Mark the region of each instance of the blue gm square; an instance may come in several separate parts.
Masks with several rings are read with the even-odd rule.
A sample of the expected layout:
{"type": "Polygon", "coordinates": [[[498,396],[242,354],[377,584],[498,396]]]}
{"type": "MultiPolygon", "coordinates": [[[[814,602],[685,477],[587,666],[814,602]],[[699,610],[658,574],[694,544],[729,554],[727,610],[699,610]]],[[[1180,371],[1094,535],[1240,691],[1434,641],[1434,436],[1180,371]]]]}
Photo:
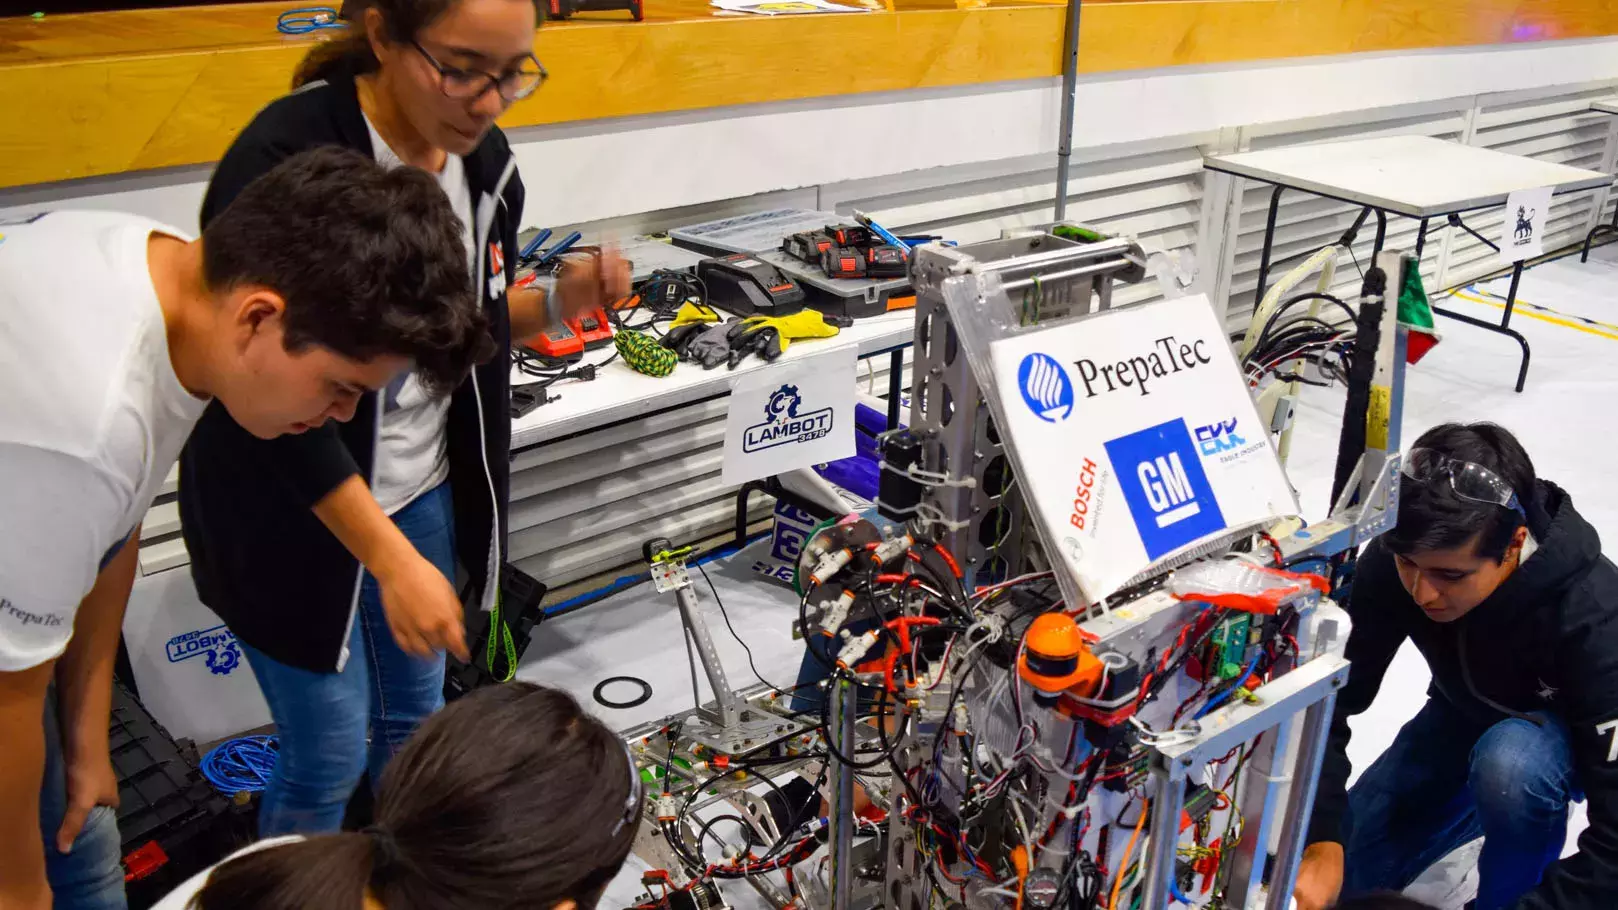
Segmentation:
{"type": "Polygon", "coordinates": [[[1225,530],[1226,525],[1184,420],[1179,418],[1105,443],[1105,447],[1148,556],[1154,560],[1206,536],[1225,530]]]}

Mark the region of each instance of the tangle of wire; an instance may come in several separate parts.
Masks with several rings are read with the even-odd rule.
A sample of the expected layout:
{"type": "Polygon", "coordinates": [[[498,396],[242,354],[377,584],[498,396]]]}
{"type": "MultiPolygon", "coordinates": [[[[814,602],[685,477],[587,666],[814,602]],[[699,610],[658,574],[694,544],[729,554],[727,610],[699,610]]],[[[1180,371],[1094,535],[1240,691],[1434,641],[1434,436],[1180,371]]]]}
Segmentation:
{"type": "Polygon", "coordinates": [[[1272,374],[1277,380],[1320,386],[1346,381],[1356,334],[1355,312],[1339,298],[1325,293],[1307,293],[1290,298],[1279,305],[1266,321],[1243,365],[1249,383],[1256,384],[1272,374]],[[1287,314],[1304,303],[1326,303],[1346,317],[1346,322],[1308,313],[1287,314]],[[1300,367],[1311,363],[1315,368],[1315,375],[1310,375],[1300,367]]]}
{"type": "Polygon", "coordinates": [[[231,796],[244,792],[251,793],[264,790],[273,772],[278,753],[278,739],[274,736],[261,735],[235,738],[221,743],[202,757],[199,769],[206,780],[223,795],[231,796]]]}

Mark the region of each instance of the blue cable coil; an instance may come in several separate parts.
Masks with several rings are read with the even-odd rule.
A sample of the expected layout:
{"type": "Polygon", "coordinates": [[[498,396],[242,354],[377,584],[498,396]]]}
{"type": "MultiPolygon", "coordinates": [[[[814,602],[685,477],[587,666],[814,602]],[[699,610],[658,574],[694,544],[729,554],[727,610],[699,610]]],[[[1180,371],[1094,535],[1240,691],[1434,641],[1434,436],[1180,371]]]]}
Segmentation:
{"type": "Polygon", "coordinates": [[[228,796],[244,792],[259,792],[265,789],[275,766],[278,750],[278,740],[274,735],[241,737],[225,741],[204,755],[199,766],[200,772],[216,790],[228,796]]]}
{"type": "Polygon", "coordinates": [[[338,11],[330,7],[303,7],[281,13],[277,19],[277,30],[283,34],[304,34],[323,29],[344,28],[344,23],[340,21],[338,11]]]}

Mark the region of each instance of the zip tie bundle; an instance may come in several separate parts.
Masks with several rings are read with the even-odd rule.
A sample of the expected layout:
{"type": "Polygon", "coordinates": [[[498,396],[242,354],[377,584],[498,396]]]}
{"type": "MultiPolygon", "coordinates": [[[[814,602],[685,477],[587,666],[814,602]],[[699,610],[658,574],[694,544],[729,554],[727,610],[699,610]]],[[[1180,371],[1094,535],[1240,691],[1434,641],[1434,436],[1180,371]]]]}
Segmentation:
{"type": "Polygon", "coordinates": [[[614,343],[619,353],[630,367],[640,373],[659,378],[668,376],[674,369],[678,361],[678,354],[662,346],[658,340],[643,332],[632,330],[621,330],[615,334],[614,343]]]}

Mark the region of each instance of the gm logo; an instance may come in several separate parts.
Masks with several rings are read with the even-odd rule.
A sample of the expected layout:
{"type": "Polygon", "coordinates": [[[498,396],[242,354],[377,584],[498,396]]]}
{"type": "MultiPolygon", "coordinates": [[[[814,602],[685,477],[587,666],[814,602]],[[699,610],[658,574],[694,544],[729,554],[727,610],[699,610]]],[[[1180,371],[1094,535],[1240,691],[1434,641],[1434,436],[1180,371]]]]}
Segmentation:
{"type": "Polygon", "coordinates": [[[1033,413],[1043,420],[1054,423],[1065,419],[1072,412],[1074,404],[1073,386],[1065,370],[1057,360],[1043,353],[1030,353],[1020,362],[1018,373],[1018,385],[1026,404],[1033,413]]]}
{"type": "Polygon", "coordinates": [[[242,654],[236,637],[222,624],[211,628],[184,633],[169,640],[165,648],[169,662],[175,663],[204,655],[208,670],[215,675],[228,675],[241,664],[242,654]]]}
{"type": "Polygon", "coordinates": [[[1236,433],[1237,421],[1234,417],[1226,422],[1196,427],[1195,435],[1201,454],[1205,456],[1213,456],[1225,451],[1237,449],[1245,444],[1245,440],[1236,433]]]}
{"type": "Polygon", "coordinates": [[[1224,520],[1184,419],[1177,419],[1111,441],[1105,444],[1139,535],[1149,557],[1155,560],[1206,536],[1225,530],[1224,520]]]}

